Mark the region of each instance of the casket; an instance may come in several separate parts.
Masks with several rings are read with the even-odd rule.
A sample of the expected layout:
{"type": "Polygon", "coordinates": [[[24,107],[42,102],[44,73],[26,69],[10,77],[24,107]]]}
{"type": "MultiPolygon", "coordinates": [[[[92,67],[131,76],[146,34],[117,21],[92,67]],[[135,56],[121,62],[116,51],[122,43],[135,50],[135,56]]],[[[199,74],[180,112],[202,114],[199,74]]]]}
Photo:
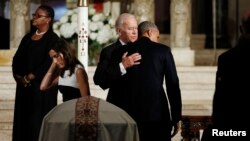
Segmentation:
{"type": "Polygon", "coordinates": [[[86,97],[82,97],[78,99],[75,99],[64,102],[54,108],[44,117],[41,128],[40,132],[39,141],[139,141],[139,138],[137,126],[135,122],[125,111],[114,105],[101,99],[91,96],[86,97]]]}

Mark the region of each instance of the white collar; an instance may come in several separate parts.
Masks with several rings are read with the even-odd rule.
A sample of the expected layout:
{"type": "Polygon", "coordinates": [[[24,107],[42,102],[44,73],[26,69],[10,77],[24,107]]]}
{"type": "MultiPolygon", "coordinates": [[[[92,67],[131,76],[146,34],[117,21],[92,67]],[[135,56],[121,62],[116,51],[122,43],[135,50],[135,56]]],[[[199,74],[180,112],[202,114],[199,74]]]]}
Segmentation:
{"type": "Polygon", "coordinates": [[[119,40],[122,45],[126,45],[125,41],[124,43],[120,38],[119,40]]]}

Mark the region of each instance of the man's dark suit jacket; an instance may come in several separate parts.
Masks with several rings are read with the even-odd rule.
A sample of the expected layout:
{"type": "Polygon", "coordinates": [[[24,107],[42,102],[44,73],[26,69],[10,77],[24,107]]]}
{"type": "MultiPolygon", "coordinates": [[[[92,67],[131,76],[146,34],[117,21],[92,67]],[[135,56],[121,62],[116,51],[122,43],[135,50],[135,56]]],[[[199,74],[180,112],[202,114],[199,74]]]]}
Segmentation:
{"type": "Polygon", "coordinates": [[[110,84],[108,79],[107,76],[107,72],[108,64],[110,63],[111,59],[111,54],[116,50],[122,46],[122,45],[118,39],[116,42],[102,49],[99,60],[99,63],[98,63],[93,77],[94,81],[95,84],[100,86],[101,88],[105,90],[105,89],[110,88],[110,84]]]}
{"type": "Polygon", "coordinates": [[[249,128],[249,111],[250,103],[249,99],[250,89],[250,82],[249,84],[250,76],[250,34],[244,35],[240,37],[239,41],[236,47],[231,49],[228,51],[220,55],[218,59],[218,65],[216,77],[216,86],[213,103],[213,111],[212,118],[215,126],[219,128],[243,130],[249,128]]]}
{"type": "Polygon", "coordinates": [[[125,109],[137,122],[160,121],[167,121],[169,124],[171,120],[174,125],[181,119],[181,111],[182,109],[181,94],[179,86],[179,80],[177,75],[176,68],[172,54],[170,48],[165,45],[158,43],[152,42],[148,37],[142,37],[137,41],[122,47],[115,51],[112,55],[112,61],[111,65],[116,67],[109,67],[109,78],[115,82],[124,81],[119,85],[120,93],[116,93],[116,97],[123,96],[122,101],[125,107],[125,109]],[[139,65],[133,67],[128,69],[126,74],[122,76],[119,73],[119,69],[117,65],[121,60],[122,54],[127,51],[130,54],[137,52],[141,53],[142,59],[139,65]],[[164,89],[163,85],[164,83],[164,77],[166,83],[167,97],[164,89]],[[171,112],[172,120],[170,118],[170,114],[171,112]]]}
{"type": "Polygon", "coordinates": [[[250,35],[244,35],[240,37],[237,45],[233,48],[220,55],[218,59],[218,63],[216,75],[216,80],[215,91],[213,101],[212,119],[213,123],[208,129],[204,130],[203,135],[201,141],[209,141],[226,140],[231,138],[235,140],[244,141],[249,141],[249,113],[250,101],[249,103],[250,83],[249,84],[250,76],[250,54],[249,56],[250,48],[250,35]],[[220,136],[213,136],[213,130],[217,129],[220,131],[230,131],[237,132],[238,135],[231,135],[222,137],[220,136]],[[247,132],[247,136],[239,136],[238,132],[242,131],[247,132]]]}
{"type": "Polygon", "coordinates": [[[119,48],[123,48],[121,43],[118,39],[116,42],[106,47],[101,51],[100,58],[99,62],[95,71],[93,79],[95,84],[100,86],[103,90],[109,89],[107,97],[107,101],[125,110],[126,110],[128,105],[126,101],[125,102],[126,96],[127,95],[121,95],[123,94],[122,90],[123,84],[125,81],[121,80],[124,79],[120,76],[122,76],[121,71],[119,65],[119,63],[116,64],[116,69],[113,73],[112,71],[113,70],[109,68],[109,64],[111,63],[111,54],[117,50],[119,48]],[[113,79],[113,74],[115,78],[119,77],[120,78],[115,80],[113,79]]]}

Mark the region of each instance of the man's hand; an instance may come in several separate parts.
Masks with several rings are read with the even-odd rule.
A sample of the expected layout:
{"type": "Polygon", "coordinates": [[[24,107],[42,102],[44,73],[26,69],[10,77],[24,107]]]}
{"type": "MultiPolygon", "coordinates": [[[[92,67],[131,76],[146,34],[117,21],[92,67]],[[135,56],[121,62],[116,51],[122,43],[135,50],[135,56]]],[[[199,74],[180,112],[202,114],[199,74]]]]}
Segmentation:
{"type": "Polygon", "coordinates": [[[138,53],[134,53],[128,56],[127,57],[128,52],[127,52],[123,54],[122,59],[122,63],[125,69],[133,66],[136,65],[140,64],[139,60],[141,60],[141,55],[138,53]]]}
{"type": "Polygon", "coordinates": [[[177,134],[180,129],[180,125],[181,123],[180,122],[182,121],[177,122],[173,127],[173,130],[171,134],[171,137],[173,137],[177,134]]]}

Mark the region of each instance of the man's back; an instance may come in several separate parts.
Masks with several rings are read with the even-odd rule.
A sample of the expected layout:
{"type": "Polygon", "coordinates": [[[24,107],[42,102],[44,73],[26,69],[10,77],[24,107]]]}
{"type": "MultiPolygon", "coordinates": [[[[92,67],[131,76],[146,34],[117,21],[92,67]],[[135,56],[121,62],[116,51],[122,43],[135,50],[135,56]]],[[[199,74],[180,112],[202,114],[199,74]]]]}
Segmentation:
{"type": "Polygon", "coordinates": [[[250,49],[250,36],[242,36],[239,41],[238,45],[234,48],[233,48],[219,56],[218,64],[218,68],[216,76],[216,87],[213,104],[213,119],[215,126],[226,128],[240,128],[245,126],[244,122],[245,122],[250,118],[246,116],[247,107],[250,107],[248,100],[249,87],[249,83],[247,83],[250,79],[250,70],[249,63],[250,57],[249,53],[250,49]]]}
{"type": "Polygon", "coordinates": [[[213,101],[213,105],[212,118],[213,124],[206,130],[203,133],[202,141],[226,140],[230,138],[234,138],[234,140],[249,141],[249,136],[247,131],[249,127],[249,121],[250,117],[248,111],[249,111],[248,107],[250,106],[249,101],[248,95],[250,91],[249,89],[250,71],[250,54],[249,56],[250,48],[250,10],[242,18],[242,22],[240,27],[241,35],[236,46],[229,50],[219,56],[218,61],[216,76],[216,80],[215,91],[213,101]]]}
{"type": "Polygon", "coordinates": [[[171,53],[170,48],[162,44],[150,41],[150,39],[146,37],[139,38],[139,40],[132,44],[127,46],[129,54],[132,53],[137,52],[142,55],[142,60],[140,60],[140,64],[132,67],[128,69],[127,73],[129,92],[127,92],[131,94],[131,100],[134,105],[132,110],[134,115],[135,120],[170,120],[169,110],[168,103],[165,91],[163,86],[164,78],[166,79],[166,84],[168,96],[170,97],[171,109],[173,109],[173,120],[178,121],[181,116],[181,100],[180,95],[179,82],[172,54],[171,53]]]}
{"type": "Polygon", "coordinates": [[[172,126],[177,124],[181,117],[181,95],[179,87],[179,80],[177,74],[175,65],[171,51],[169,47],[162,44],[151,41],[148,37],[141,37],[135,42],[124,46],[124,51],[128,51],[129,55],[138,52],[141,56],[140,64],[127,69],[127,73],[123,77],[123,81],[125,81],[123,88],[123,94],[127,96],[125,100],[129,102],[128,109],[126,110],[131,117],[137,122],[138,127],[140,136],[140,140],[144,141],[149,140],[170,140],[172,126]],[[165,77],[167,94],[166,93],[163,84],[165,77]]]}

